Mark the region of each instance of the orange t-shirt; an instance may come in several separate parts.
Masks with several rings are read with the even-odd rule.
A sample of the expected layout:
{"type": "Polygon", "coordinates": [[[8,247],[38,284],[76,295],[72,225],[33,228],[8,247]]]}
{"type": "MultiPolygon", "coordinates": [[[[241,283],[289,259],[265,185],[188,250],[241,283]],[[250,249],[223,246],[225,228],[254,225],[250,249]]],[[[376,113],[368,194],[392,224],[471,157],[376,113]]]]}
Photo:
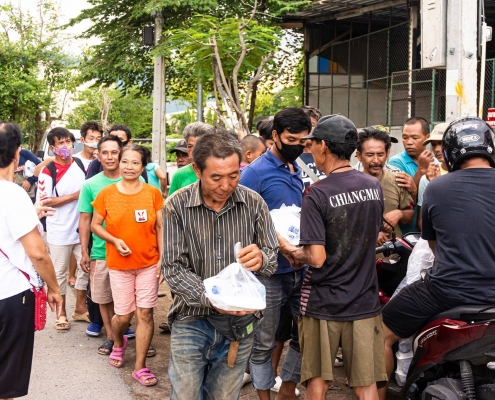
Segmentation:
{"type": "Polygon", "coordinates": [[[131,251],[130,255],[124,257],[120,255],[114,245],[106,242],[106,259],[108,268],[118,270],[128,270],[144,268],[156,264],[159,260],[159,254],[157,241],[162,239],[157,237],[155,228],[156,214],[163,206],[163,199],[159,190],[149,184],[143,183],[143,188],[136,194],[124,194],[119,191],[115,183],[102,189],[92,204],[95,210],[104,217],[106,229],[111,235],[124,241],[131,251]]]}

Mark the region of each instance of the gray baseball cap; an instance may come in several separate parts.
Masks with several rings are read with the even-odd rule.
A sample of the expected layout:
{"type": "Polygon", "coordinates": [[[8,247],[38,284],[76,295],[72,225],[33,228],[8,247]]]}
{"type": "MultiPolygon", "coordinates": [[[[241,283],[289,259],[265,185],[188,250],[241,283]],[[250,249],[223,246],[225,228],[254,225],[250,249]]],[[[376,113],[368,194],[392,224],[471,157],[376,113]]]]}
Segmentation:
{"type": "Polygon", "coordinates": [[[335,114],[322,117],[316,125],[312,133],[302,138],[303,139],[311,139],[330,140],[335,143],[348,144],[357,144],[357,129],[352,121],[340,114],[335,114]]]}

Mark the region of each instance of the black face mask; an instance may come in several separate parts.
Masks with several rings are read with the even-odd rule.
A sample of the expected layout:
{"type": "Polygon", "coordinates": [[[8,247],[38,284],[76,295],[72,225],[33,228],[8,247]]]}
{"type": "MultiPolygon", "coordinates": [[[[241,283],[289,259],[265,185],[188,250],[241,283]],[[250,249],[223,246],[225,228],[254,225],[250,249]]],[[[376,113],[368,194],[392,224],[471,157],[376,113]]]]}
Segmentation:
{"type": "Polygon", "coordinates": [[[286,160],[291,163],[292,163],[303,153],[304,147],[304,146],[299,144],[297,145],[289,145],[280,140],[281,144],[281,148],[280,149],[275,141],[275,144],[277,149],[281,156],[286,160]]]}

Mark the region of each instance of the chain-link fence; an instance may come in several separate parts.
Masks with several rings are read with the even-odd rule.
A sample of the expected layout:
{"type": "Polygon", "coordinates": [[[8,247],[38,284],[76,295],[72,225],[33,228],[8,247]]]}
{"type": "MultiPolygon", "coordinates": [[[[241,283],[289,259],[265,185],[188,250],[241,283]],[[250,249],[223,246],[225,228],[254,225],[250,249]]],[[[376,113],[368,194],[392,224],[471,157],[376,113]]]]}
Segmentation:
{"type": "Polygon", "coordinates": [[[391,76],[389,109],[388,118],[388,126],[395,126],[402,125],[410,116],[421,116],[430,121],[432,125],[445,120],[445,85],[446,75],[445,70],[427,69],[419,69],[417,70],[394,72],[391,76]]]}
{"type": "MultiPolygon", "coordinates": [[[[486,120],[488,108],[495,108],[495,59],[487,59],[485,65],[485,83],[483,91],[479,91],[479,96],[483,92],[483,119],[486,120]]],[[[480,78],[481,72],[480,63],[478,63],[478,88],[480,85],[480,78]]]]}
{"type": "Polygon", "coordinates": [[[405,23],[363,36],[334,44],[319,53],[320,58],[328,61],[328,68],[324,72],[321,68],[309,75],[309,93],[308,104],[319,108],[323,114],[340,113],[347,116],[355,122],[356,126],[362,127],[374,124],[386,124],[388,120],[389,96],[391,73],[408,69],[409,23],[405,23]]]}

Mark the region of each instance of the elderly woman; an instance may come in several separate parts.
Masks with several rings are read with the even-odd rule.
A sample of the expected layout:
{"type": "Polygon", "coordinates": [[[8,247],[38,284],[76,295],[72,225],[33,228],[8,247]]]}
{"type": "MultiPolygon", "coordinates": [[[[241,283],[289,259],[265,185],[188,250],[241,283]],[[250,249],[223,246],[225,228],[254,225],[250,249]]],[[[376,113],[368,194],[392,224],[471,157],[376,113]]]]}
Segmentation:
{"type": "Polygon", "coordinates": [[[157,384],[156,378],[145,365],[147,352],[153,335],[154,326],[153,309],[158,303],[158,287],[160,276],[160,263],[162,251],[162,212],[163,200],[160,190],[139,180],[147,163],[145,151],[141,146],[129,145],[121,151],[119,158],[122,181],[103,188],[92,204],[94,208],[91,229],[97,236],[106,241],[107,260],[115,312],[112,322],[114,337],[114,346],[108,362],[117,369],[123,366],[127,340],[123,335],[136,310],[137,327],[136,332],[136,360],[132,377],[145,386],[152,386],[157,384]],[[105,221],[106,229],[102,226],[105,221]]]}
{"type": "Polygon", "coordinates": [[[57,319],[61,309],[62,300],[53,265],[40,234],[40,225],[38,217],[46,216],[47,208],[35,209],[26,191],[14,183],[14,175],[20,157],[21,131],[17,124],[0,122],[0,345],[0,399],[16,398],[27,395],[31,370],[34,340],[35,298],[32,287],[39,288],[43,283],[40,278],[46,282],[48,288],[47,299],[52,311],[57,307],[57,319]]]}

